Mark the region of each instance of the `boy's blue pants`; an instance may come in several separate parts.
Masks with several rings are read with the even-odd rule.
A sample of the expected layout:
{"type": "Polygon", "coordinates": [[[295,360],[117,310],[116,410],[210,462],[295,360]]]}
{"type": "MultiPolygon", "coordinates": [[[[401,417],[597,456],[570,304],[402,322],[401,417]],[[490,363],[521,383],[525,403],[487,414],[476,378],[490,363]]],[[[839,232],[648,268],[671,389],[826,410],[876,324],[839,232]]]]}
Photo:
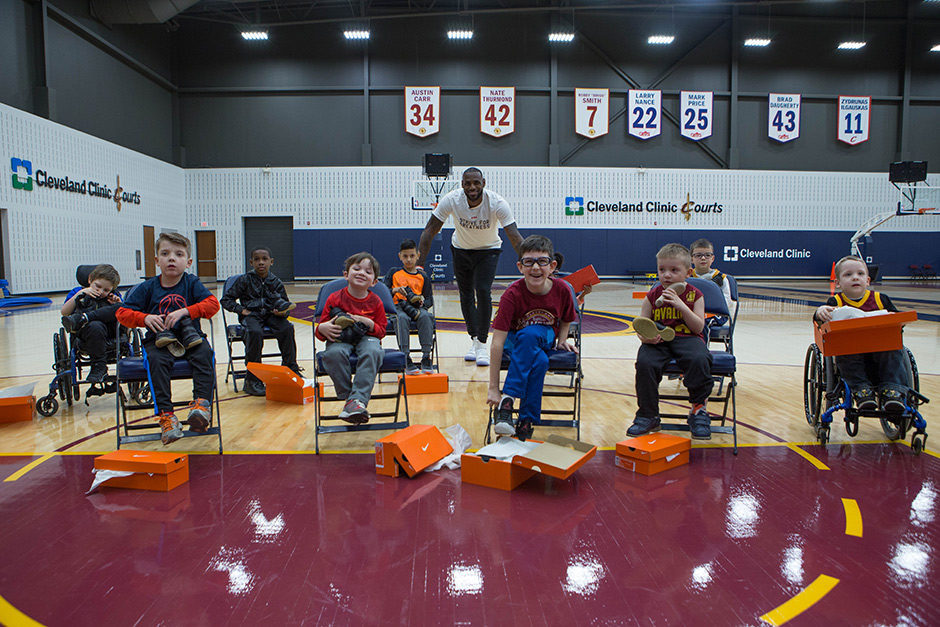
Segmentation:
{"type": "Polygon", "coordinates": [[[502,351],[510,356],[510,363],[502,393],[520,399],[519,419],[531,421],[537,425],[540,421],[543,385],[549,362],[548,353],[554,345],[555,333],[553,328],[545,325],[530,325],[520,330],[509,332],[502,351]]]}

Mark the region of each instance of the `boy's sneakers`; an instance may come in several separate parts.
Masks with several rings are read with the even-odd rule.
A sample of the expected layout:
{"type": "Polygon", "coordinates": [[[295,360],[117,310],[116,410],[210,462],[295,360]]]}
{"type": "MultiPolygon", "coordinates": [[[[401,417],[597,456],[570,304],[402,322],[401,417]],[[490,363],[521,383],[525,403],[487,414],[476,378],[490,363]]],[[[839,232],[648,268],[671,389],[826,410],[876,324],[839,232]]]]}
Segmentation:
{"type": "Polygon", "coordinates": [[[471,346],[468,350],[465,355],[465,361],[476,361],[477,357],[477,350],[479,343],[475,337],[471,338],[472,342],[471,346]]]}
{"type": "Polygon", "coordinates": [[[516,429],[513,423],[512,413],[513,413],[513,398],[508,396],[503,396],[499,403],[495,412],[494,421],[494,432],[498,435],[516,435],[516,429]]]}
{"type": "Polygon", "coordinates": [[[162,431],[161,440],[164,445],[170,444],[184,437],[179,421],[172,412],[161,412],[158,417],[158,421],[162,431]]]}
{"type": "Polygon", "coordinates": [[[405,286],[404,289],[404,295],[406,300],[410,303],[414,305],[419,306],[423,303],[423,297],[417,294],[409,287],[405,286]]]}
{"type": "Polygon", "coordinates": [[[419,374],[420,370],[419,366],[410,358],[408,358],[406,364],[406,374],[419,374]]]}
{"type": "Polygon", "coordinates": [[[636,317],[633,322],[633,327],[637,334],[642,337],[650,340],[654,339],[659,335],[662,340],[667,342],[672,341],[675,337],[675,330],[671,327],[660,325],[648,318],[642,317],[636,317]]]}
{"type": "Polygon", "coordinates": [[[83,313],[76,313],[66,316],[62,316],[61,321],[62,325],[68,334],[76,333],[86,325],[88,321],[87,315],[83,313]]]}
{"type": "Polygon", "coordinates": [[[475,360],[477,366],[490,366],[490,361],[489,352],[485,343],[477,341],[476,357],[475,360]]]}
{"type": "Polygon", "coordinates": [[[881,410],[892,413],[902,413],[906,410],[904,394],[901,390],[893,386],[884,386],[881,391],[881,410]]]}
{"type": "Polygon", "coordinates": [[[205,433],[208,429],[210,423],[211,413],[211,408],[209,400],[198,398],[193,400],[187,408],[189,411],[187,422],[190,432],[201,433],[205,433]]]}
{"type": "Polygon", "coordinates": [[[104,363],[92,363],[88,376],[86,377],[86,381],[90,383],[103,383],[108,374],[108,366],[104,363]]]}
{"type": "Polygon", "coordinates": [[[347,313],[335,306],[329,314],[334,318],[333,323],[342,329],[337,341],[350,344],[356,346],[364,336],[368,334],[368,328],[362,323],[357,321],[347,313]]]}
{"type": "Polygon", "coordinates": [[[660,431],[661,427],[661,420],[657,417],[646,417],[636,416],[632,424],[627,431],[627,435],[632,436],[640,436],[648,433],[660,431]]]}
{"type": "Polygon", "coordinates": [[[356,321],[348,313],[337,307],[331,308],[330,315],[334,324],[344,330],[348,327],[354,325],[356,321]]]}
{"type": "Polygon", "coordinates": [[[711,440],[710,421],[710,417],[704,405],[697,405],[690,411],[688,422],[690,429],[692,439],[707,440],[711,440]]]}
{"type": "Polygon", "coordinates": [[[520,420],[517,425],[515,431],[515,437],[520,440],[524,441],[529,439],[532,437],[534,430],[533,422],[529,420],[520,420]]]}
{"type": "Polygon", "coordinates": [[[191,323],[184,324],[180,331],[179,341],[186,351],[203,343],[203,338],[194,327],[191,323]]]}
{"type": "Polygon", "coordinates": [[[155,345],[159,348],[165,348],[175,357],[181,357],[185,354],[186,350],[182,343],[179,342],[173,332],[169,330],[164,330],[157,334],[155,341],[155,345]]]}
{"type": "Polygon", "coordinates": [[[878,405],[876,399],[875,392],[870,388],[865,387],[857,390],[853,394],[854,401],[857,409],[861,411],[870,411],[878,409],[878,405]]]}
{"type": "Polygon", "coordinates": [[[289,312],[296,308],[297,305],[294,303],[284,299],[277,299],[272,305],[272,311],[280,313],[284,313],[289,312]]]}
{"type": "Polygon", "coordinates": [[[421,364],[421,370],[423,373],[432,374],[434,373],[434,369],[432,361],[430,354],[427,354],[422,357],[421,364]]]}
{"type": "Polygon", "coordinates": [[[253,376],[247,376],[243,388],[244,392],[253,396],[266,396],[266,389],[263,382],[253,376]]]}
{"type": "MultiPolygon", "coordinates": [[[[677,294],[682,294],[686,289],[688,285],[684,282],[674,283],[670,285],[664,289],[672,291],[677,294]]],[[[666,302],[662,294],[656,299],[655,304],[657,307],[661,307],[666,302]]]]}
{"type": "Polygon", "coordinates": [[[365,405],[360,401],[356,399],[348,399],[343,409],[339,414],[339,418],[352,424],[362,424],[367,423],[370,417],[365,405]]]}

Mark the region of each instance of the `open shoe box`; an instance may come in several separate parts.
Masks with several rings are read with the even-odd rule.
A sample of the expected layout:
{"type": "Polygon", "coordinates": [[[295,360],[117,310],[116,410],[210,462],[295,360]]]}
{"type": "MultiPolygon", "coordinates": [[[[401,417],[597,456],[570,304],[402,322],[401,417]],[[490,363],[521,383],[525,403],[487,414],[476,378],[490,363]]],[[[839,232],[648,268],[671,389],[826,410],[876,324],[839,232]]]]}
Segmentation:
{"type": "Polygon", "coordinates": [[[123,449],[94,458],[94,468],[121,471],[130,471],[135,474],[129,476],[112,478],[102,483],[100,487],[116,487],[167,492],[187,482],[189,477],[188,455],[184,453],[158,452],[123,449]]]}
{"type": "Polygon", "coordinates": [[[410,425],[410,426],[378,439],[375,444],[375,453],[376,473],[383,476],[396,477],[400,476],[402,469],[410,478],[415,476],[453,452],[453,448],[438,427],[433,425],[410,425]]]}
{"type": "MultiPolygon", "coordinates": [[[[302,378],[286,366],[258,363],[247,363],[247,369],[265,384],[266,400],[275,401],[304,405],[314,401],[316,397],[316,392],[312,380],[302,378]]],[[[324,394],[324,387],[321,381],[319,385],[321,398],[324,394]]]]}
{"type": "Polygon", "coordinates": [[[689,439],[665,433],[651,433],[617,443],[616,448],[615,465],[620,468],[645,475],[652,475],[673,468],[688,464],[691,443],[689,439]]]}
{"type": "Polygon", "coordinates": [[[597,448],[593,445],[553,434],[544,441],[530,440],[526,442],[537,445],[525,454],[516,454],[509,462],[475,454],[462,454],[461,459],[461,478],[463,482],[509,491],[513,490],[526,480],[539,473],[559,479],[567,479],[595,455],[597,448]]]}
{"type": "Polygon", "coordinates": [[[33,420],[35,413],[35,397],[33,391],[35,383],[11,387],[0,391],[0,422],[16,422],[33,420]]]}
{"type": "Polygon", "coordinates": [[[863,353],[899,350],[903,348],[902,325],[918,320],[916,312],[908,311],[867,317],[831,321],[815,328],[815,342],[825,356],[834,356],[863,353]]]}

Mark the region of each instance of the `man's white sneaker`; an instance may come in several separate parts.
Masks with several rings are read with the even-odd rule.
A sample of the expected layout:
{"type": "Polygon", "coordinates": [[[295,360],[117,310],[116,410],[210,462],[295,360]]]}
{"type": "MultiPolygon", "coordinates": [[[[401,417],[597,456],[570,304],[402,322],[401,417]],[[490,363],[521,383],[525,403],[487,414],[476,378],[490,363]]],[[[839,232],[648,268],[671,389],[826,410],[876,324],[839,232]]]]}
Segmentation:
{"type": "Polygon", "coordinates": [[[477,347],[479,343],[476,338],[472,338],[472,343],[470,347],[465,355],[465,361],[475,361],[477,357],[477,347]]]}
{"type": "Polygon", "coordinates": [[[486,344],[481,343],[477,342],[478,346],[476,350],[476,366],[489,366],[490,363],[489,354],[486,344]]]}

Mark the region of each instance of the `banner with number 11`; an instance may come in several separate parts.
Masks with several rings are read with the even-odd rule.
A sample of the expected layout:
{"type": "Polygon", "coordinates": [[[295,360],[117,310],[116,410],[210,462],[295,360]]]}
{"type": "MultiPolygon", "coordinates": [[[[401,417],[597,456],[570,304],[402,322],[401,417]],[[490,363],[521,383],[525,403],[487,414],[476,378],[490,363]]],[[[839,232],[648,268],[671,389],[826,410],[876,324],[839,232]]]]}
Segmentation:
{"type": "Polygon", "coordinates": [[[839,96],[838,140],[852,145],[856,145],[868,140],[869,134],[871,103],[871,96],[839,96]]]}

